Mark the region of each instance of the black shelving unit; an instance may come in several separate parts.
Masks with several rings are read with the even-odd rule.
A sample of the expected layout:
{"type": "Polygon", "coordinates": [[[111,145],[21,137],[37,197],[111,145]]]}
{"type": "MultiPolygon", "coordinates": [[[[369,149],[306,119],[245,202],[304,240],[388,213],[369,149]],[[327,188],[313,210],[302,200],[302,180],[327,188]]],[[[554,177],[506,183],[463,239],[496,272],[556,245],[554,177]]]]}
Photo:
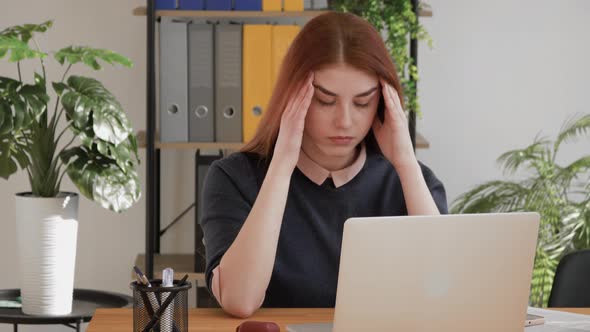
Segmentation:
{"type": "MultiPolygon", "coordinates": [[[[147,58],[146,65],[147,74],[146,91],[146,129],[145,138],[146,158],[145,162],[146,168],[146,182],[145,193],[146,207],[145,260],[144,271],[147,277],[151,279],[154,277],[154,255],[160,253],[161,224],[160,219],[160,173],[161,157],[160,150],[164,144],[156,145],[156,68],[155,49],[156,25],[158,18],[155,8],[155,0],[147,0],[147,7],[134,9],[134,15],[145,15],[147,36],[146,47],[146,54],[147,58]]],[[[198,197],[198,167],[200,163],[211,162],[216,157],[202,156],[199,152],[199,148],[193,148],[197,150],[195,156],[195,197],[198,197]]],[[[410,134],[414,148],[421,147],[417,144],[416,123],[416,117],[415,112],[410,112],[409,121],[410,134]]],[[[195,258],[194,269],[200,269],[204,267],[197,261],[199,243],[198,239],[201,235],[197,222],[198,214],[195,210],[195,258]]],[[[410,39],[410,55],[417,66],[418,43],[416,39],[410,39]]],[[[209,149],[230,149],[237,144],[216,145],[210,143],[199,145],[209,149]]],[[[424,13],[420,12],[418,0],[411,0],[416,16],[431,16],[430,12],[424,13]]],[[[176,148],[191,148],[191,144],[176,144],[176,148]]],[[[179,16],[204,16],[197,14],[185,13],[179,16]]],[[[257,15],[246,12],[240,15],[247,17],[257,15]]],[[[214,12],[213,16],[225,16],[225,13],[214,12]]],[[[286,13],[283,15],[293,17],[299,14],[286,13]]],[[[423,146],[428,147],[427,141],[423,146]]]]}

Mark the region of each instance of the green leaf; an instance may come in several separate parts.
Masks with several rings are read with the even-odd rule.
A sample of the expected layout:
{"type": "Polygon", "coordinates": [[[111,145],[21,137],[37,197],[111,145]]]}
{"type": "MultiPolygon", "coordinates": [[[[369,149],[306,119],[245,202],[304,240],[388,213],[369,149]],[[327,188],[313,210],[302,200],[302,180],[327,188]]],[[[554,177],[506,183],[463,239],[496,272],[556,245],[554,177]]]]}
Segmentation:
{"type": "Polygon", "coordinates": [[[0,136],[11,133],[14,127],[14,122],[12,112],[12,110],[5,105],[7,104],[0,103],[0,113],[3,114],[2,125],[0,125],[0,136]]]}
{"type": "Polygon", "coordinates": [[[77,156],[82,155],[85,153],[83,149],[79,147],[74,147],[62,151],[59,156],[63,163],[63,164],[67,165],[73,157],[77,156]]]}
{"type": "Polygon", "coordinates": [[[13,159],[9,156],[5,158],[4,156],[0,158],[0,177],[7,179],[18,170],[17,165],[13,159]]]}
{"type": "MultiPolygon", "coordinates": [[[[32,116],[37,120],[47,111],[47,104],[49,101],[49,97],[46,92],[45,86],[36,84],[37,85],[25,85],[19,90],[18,94],[24,101],[19,107],[24,109],[19,110],[26,113],[27,106],[30,111],[32,112],[32,116]]],[[[14,100],[15,106],[20,103],[20,101],[14,100]]]]}
{"type": "Polygon", "coordinates": [[[16,160],[18,164],[21,169],[25,169],[30,163],[30,162],[29,158],[27,154],[21,151],[13,151],[13,156],[16,160]]]}
{"type": "Polygon", "coordinates": [[[133,65],[132,61],[126,57],[109,50],[103,49],[98,49],[80,46],[71,46],[64,48],[55,53],[54,57],[62,66],[66,61],[71,64],[75,64],[81,62],[95,70],[100,70],[101,66],[98,61],[99,59],[110,64],[119,64],[128,67],[132,67],[133,65]]]}
{"type": "Polygon", "coordinates": [[[72,163],[68,164],[66,169],[69,177],[76,186],[82,195],[86,196],[89,200],[94,200],[93,193],[93,186],[94,180],[99,169],[99,166],[95,164],[89,164],[88,155],[82,150],[83,152],[77,154],[77,159],[72,163]]]}
{"type": "Polygon", "coordinates": [[[533,144],[523,149],[518,149],[509,151],[501,155],[497,160],[505,174],[511,174],[517,171],[521,166],[530,165],[535,161],[543,161],[547,156],[547,146],[549,142],[547,139],[540,139],[536,138],[533,144]]]}
{"type": "Polygon", "coordinates": [[[130,207],[139,200],[141,193],[139,181],[137,174],[133,171],[124,173],[117,167],[112,165],[107,169],[103,170],[97,178],[96,181],[93,194],[96,201],[100,203],[104,207],[112,210],[116,212],[122,212],[130,207]]]}
{"type": "Polygon", "coordinates": [[[590,113],[580,117],[573,117],[563,125],[557,138],[554,145],[554,150],[557,151],[561,143],[576,139],[581,136],[590,134],[590,113]]]}
{"type": "Polygon", "coordinates": [[[11,54],[9,61],[12,62],[16,62],[21,61],[26,59],[37,58],[43,58],[48,54],[41,52],[37,51],[30,48],[27,43],[20,40],[15,37],[0,36],[0,58],[3,58],[10,50],[11,54]]]}
{"type": "Polygon", "coordinates": [[[76,76],[70,76],[68,80],[68,90],[63,94],[62,103],[67,113],[68,117],[74,121],[74,125],[79,131],[83,131],[91,124],[96,137],[116,145],[125,140],[132,131],[130,124],[125,115],[120,104],[110,92],[104,88],[102,84],[96,80],[91,78],[76,76]],[[92,125],[90,122],[92,113],[92,125]]]}
{"type": "Polygon", "coordinates": [[[25,24],[20,26],[16,26],[10,27],[0,32],[0,36],[10,37],[14,37],[19,39],[25,43],[27,43],[32,37],[35,32],[40,32],[42,33],[47,31],[53,25],[53,21],[49,20],[40,24],[25,24]]]}
{"type": "Polygon", "coordinates": [[[54,90],[58,96],[61,96],[63,92],[67,87],[67,85],[63,83],[59,82],[52,82],[52,85],[54,90]]]}
{"type": "Polygon", "coordinates": [[[80,148],[75,150],[69,150],[62,155],[62,160],[77,157],[75,161],[68,163],[67,170],[68,175],[83,195],[105,207],[116,212],[120,212],[127,209],[140,199],[141,194],[139,181],[135,171],[124,172],[113,162],[103,158],[98,155],[96,150],[88,150],[84,148],[80,148]]]}
{"type": "Polygon", "coordinates": [[[93,129],[97,137],[116,145],[124,141],[131,133],[131,125],[123,112],[121,107],[118,103],[107,105],[97,110],[94,114],[94,120],[93,129]]]}

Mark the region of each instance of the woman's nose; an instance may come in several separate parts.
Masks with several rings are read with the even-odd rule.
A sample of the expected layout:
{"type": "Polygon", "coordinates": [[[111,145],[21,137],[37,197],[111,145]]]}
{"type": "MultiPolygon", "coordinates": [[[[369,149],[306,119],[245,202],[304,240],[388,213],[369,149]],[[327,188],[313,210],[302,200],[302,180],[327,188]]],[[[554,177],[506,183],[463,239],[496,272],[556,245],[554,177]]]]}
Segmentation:
{"type": "Polygon", "coordinates": [[[346,106],[341,106],[337,111],[335,117],[335,122],[337,127],[342,128],[348,128],[352,126],[352,111],[350,107],[346,106]]]}

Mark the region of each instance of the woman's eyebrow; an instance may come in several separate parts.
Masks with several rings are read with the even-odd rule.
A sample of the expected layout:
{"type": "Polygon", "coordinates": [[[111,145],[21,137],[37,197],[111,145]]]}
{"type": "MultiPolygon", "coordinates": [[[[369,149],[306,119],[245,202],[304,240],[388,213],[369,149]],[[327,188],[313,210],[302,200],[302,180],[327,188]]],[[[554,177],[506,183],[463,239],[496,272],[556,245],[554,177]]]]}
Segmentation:
{"type": "MultiPolygon", "coordinates": [[[[313,86],[321,91],[325,94],[332,96],[337,96],[337,94],[328,90],[320,85],[316,83],[313,83],[313,86]]],[[[376,86],[367,91],[356,95],[353,97],[362,97],[370,95],[371,93],[379,88],[380,87],[376,86]]]]}

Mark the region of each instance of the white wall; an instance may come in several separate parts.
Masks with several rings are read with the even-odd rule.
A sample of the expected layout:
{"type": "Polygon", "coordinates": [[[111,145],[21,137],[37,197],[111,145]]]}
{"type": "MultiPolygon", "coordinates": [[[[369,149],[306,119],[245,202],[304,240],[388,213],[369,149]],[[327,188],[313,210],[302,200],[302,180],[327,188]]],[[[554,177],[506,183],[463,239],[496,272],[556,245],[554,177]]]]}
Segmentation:
{"type": "MultiPolygon", "coordinates": [[[[590,30],[590,2],[584,0],[558,1],[541,0],[509,1],[430,0],[435,17],[422,19],[434,40],[434,50],[421,45],[419,55],[420,82],[419,91],[424,116],[417,126],[432,144],[430,150],[419,150],[419,157],[433,169],[446,185],[450,201],[475,184],[501,176],[494,160],[502,152],[528,144],[539,131],[553,136],[566,117],[575,113],[590,112],[586,105],[587,79],[590,75],[590,44],[586,33],[590,30]]],[[[71,44],[87,45],[115,50],[131,58],[136,63],[133,69],[107,68],[92,75],[100,80],[117,96],[129,115],[135,129],[145,129],[145,19],[131,15],[131,9],[145,2],[141,0],[104,0],[100,1],[60,0],[47,1],[37,0],[0,0],[0,30],[11,25],[55,19],[55,26],[39,40],[44,50],[55,50],[71,44]]],[[[84,198],[80,205],[80,223],[76,278],[76,286],[128,293],[130,270],[136,254],[144,250],[144,200],[122,215],[109,212],[84,198]]],[[[163,226],[193,201],[193,185],[192,153],[163,151],[162,202],[163,226]]],[[[0,180],[0,224],[0,288],[18,287],[17,270],[13,196],[15,192],[29,190],[26,178],[22,172],[7,181],[0,180]]],[[[163,237],[162,252],[191,252],[193,244],[193,213],[188,213],[177,226],[163,237]]],[[[587,140],[565,151],[565,160],[588,152],[590,145],[587,140]]],[[[16,75],[15,67],[4,60],[0,62],[0,76],[16,75]]],[[[49,67],[49,74],[55,79],[59,68],[54,62],[49,67]]],[[[143,163],[139,170],[141,181],[145,184],[143,163]]],[[[68,179],[63,189],[75,190],[68,179]]],[[[10,327],[0,325],[0,332],[9,331],[10,327]]],[[[42,329],[31,327],[22,331],[38,331],[42,329]]],[[[92,74],[87,70],[79,70],[84,75],[92,74]]],[[[139,158],[146,158],[142,150],[139,158]]]]}
{"type": "MultiPolygon", "coordinates": [[[[552,137],[556,134],[564,120],[574,114],[590,112],[587,101],[587,81],[590,76],[590,43],[587,35],[590,30],[590,2],[582,0],[554,1],[503,1],[431,0],[434,17],[421,19],[434,41],[434,49],[430,49],[423,43],[419,49],[420,99],[424,115],[417,127],[431,143],[431,149],[419,152],[419,157],[433,168],[446,185],[450,201],[473,186],[484,181],[500,178],[501,174],[494,160],[503,152],[528,145],[539,132],[552,137]]],[[[590,152],[590,139],[564,148],[563,162],[590,152]]]]}

